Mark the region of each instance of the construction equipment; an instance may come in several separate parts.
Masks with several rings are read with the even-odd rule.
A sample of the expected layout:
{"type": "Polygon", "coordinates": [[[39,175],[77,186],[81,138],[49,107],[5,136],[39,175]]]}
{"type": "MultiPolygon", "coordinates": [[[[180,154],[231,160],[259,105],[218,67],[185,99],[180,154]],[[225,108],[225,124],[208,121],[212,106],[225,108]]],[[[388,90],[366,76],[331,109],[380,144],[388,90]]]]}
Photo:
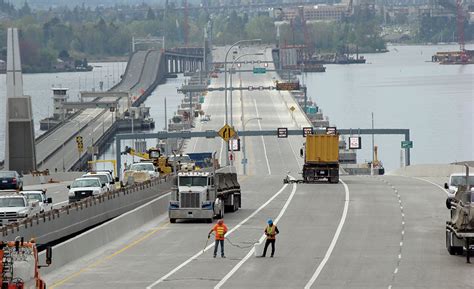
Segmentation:
{"type": "Polygon", "coordinates": [[[469,173],[469,167],[466,165],[465,185],[459,185],[457,190],[453,198],[448,198],[447,205],[450,210],[450,220],[446,222],[446,247],[450,255],[462,254],[466,251],[467,262],[470,263],[470,253],[474,248],[472,242],[471,242],[474,237],[474,184],[470,184],[469,173]]]}
{"type": "Polygon", "coordinates": [[[46,252],[46,265],[39,265],[37,245],[34,241],[24,242],[23,238],[17,237],[15,241],[5,242],[0,242],[0,265],[1,275],[0,280],[2,287],[0,288],[17,289],[46,289],[46,283],[40,278],[39,268],[49,266],[52,261],[52,251],[51,247],[47,247],[46,252]]]}
{"type": "Polygon", "coordinates": [[[299,180],[287,177],[284,179],[284,183],[314,183],[319,180],[326,179],[331,183],[339,183],[339,134],[324,135],[322,134],[310,134],[306,136],[305,148],[300,150],[300,156],[304,158],[304,163],[302,173],[303,180],[299,180]]]}
{"type": "Polygon", "coordinates": [[[237,179],[236,167],[228,166],[220,169],[208,169],[199,171],[183,172],[179,172],[176,179],[176,185],[172,193],[169,208],[169,217],[171,223],[175,223],[177,219],[205,219],[208,223],[212,222],[213,217],[223,218],[225,212],[232,212],[238,210],[241,206],[241,193],[240,186],[237,179]]]}
{"type": "Polygon", "coordinates": [[[163,174],[168,174],[172,172],[172,168],[170,164],[168,163],[168,159],[164,156],[162,156],[160,150],[156,148],[151,148],[146,151],[148,152],[142,153],[138,152],[132,148],[127,146],[126,148],[125,146],[125,152],[122,154],[129,154],[146,160],[150,160],[153,162],[154,166],[158,168],[160,173],[163,174]]]}

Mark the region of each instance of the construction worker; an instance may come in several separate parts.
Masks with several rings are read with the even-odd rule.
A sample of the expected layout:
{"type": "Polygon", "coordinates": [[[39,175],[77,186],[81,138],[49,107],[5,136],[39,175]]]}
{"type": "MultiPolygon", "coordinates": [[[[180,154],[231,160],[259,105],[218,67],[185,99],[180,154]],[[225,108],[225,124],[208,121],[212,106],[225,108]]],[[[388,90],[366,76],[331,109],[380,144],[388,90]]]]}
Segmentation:
{"type": "Polygon", "coordinates": [[[215,245],[213,257],[216,258],[219,243],[220,243],[221,249],[221,258],[225,258],[224,250],[224,246],[225,234],[227,233],[228,229],[226,225],[224,223],[223,219],[219,219],[216,225],[212,228],[208,234],[208,239],[209,239],[212,232],[214,231],[215,235],[215,245]]]}
{"type": "Polygon", "coordinates": [[[272,245],[272,249],[271,256],[269,257],[274,257],[275,249],[275,247],[276,235],[280,233],[276,225],[274,225],[272,220],[270,218],[267,222],[268,226],[265,228],[264,232],[267,237],[266,240],[263,253],[261,257],[265,257],[268,246],[270,244],[272,245]]]}

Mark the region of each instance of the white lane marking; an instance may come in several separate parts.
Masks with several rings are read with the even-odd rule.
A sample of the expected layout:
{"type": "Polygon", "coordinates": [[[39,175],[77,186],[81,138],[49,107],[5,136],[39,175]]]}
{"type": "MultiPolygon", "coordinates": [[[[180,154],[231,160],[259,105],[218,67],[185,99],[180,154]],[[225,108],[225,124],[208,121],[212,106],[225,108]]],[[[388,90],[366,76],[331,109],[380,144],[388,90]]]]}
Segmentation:
{"type": "MultiPolygon", "coordinates": [[[[228,272],[214,288],[215,289],[219,289],[243,264],[254,254],[255,248],[256,247],[252,247],[252,248],[245,257],[228,272]]],[[[289,197],[274,222],[276,225],[280,219],[286,211],[294,196],[297,188],[296,184],[293,184],[293,188],[291,193],[289,197]]],[[[262,235],[258,243],[262,243],[265,238],[265,235],[262,235]]]]}
{"type": "MultiPolygon", "coordinates": [[[[261,136],[263,146],[264,154],[266,161],[268,170],[268,174],[271,175],[271,171],[269,161],[267,154],[266,147],[265,143],[264,138],[265,137],[261,136]]],[[[254,103],[257,115],[256,116],[258,119],[259,117],[259,113],[256,101],[254,98],[254,103]]],[[[262,121],[258,120],[259,129],[262,130],[261,123],[261,122],[262,121]]]]}
{"type": "Polygon", "coordinates": [[[433,182],[422,178],[414,177],[412,178],[427,182],[439,188],[448,195],[448,191],[444,188],[437,184],[433,182]]]}
{"type": "Polygon", "coordinates": [[[336,244],[346,219],[348,210],[350,194],[349,189],[347,185],[344,181],[340,180],[344,186],[345,192],[345,200],[343,212],[338,226],[334,236],[324,258],[319,265],[313,275],[304,288],[309,289],[314,283],[322,271],[325,265],[329,259],[336,244]]]}
{"type": "Polygon", "coordinates": [[[53,204],[53,207],[56,207],[66,203],[69,203],[69,201],[65,201],[61,202],[53,204]]]}
{"type": "MultiPolygon", "coordinates": [[[[200,251],[173,269],[168,273],[150,285],[145,288],[149,289],[152,288],[162,282],[194,260],[208,250],[214,246],[213,244],[207,246],[204,250],[198,250],[200,251]]],[[[238,224],[233,229],[229,230],[226,236],[230,235],[236,230],[253,217],[264,208],[280,194],[281,194],[289,184],[285,184],[279,191],[263,204],[249,216],[238,224]]]]}
{"type": "Polygon", "coordinates": [[[398,259],[401,259],[402,257],[400,253],[398,256],[398,259]]]}
{"type": "Polygon", "coordinates": [[[401,240],[400,245],[401,248],[403,246],[403,242],[401,240]]]}
{"type": "Polygon", "coordinates": [[[397,274],[398,272],[398,267],[394,270],[394,274],[397,274]]]}

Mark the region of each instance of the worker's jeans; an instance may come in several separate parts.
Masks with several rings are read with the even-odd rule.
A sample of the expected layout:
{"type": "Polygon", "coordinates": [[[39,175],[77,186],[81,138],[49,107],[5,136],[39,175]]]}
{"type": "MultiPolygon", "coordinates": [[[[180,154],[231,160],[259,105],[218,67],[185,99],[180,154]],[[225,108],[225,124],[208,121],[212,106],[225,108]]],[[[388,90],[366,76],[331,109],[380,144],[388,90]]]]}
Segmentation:
{"type": "Polygon", "coordinates": [[[262,256],[265,257],[269,243],[270,244],[272,245],[272,249],[271,256],[273,256],[275,251],[275,241],[277,240],[273,239],[266,239],[266,244],[265,242],[264,250],[262,256]]]}
{"type": "Polygon", "coordinates": [[[220,243],[221,249],[221,256],[224,256],[224,240],[215,240],[214,255],[215,257],[217,254],[217,252],[219,243],[220,243]]]}

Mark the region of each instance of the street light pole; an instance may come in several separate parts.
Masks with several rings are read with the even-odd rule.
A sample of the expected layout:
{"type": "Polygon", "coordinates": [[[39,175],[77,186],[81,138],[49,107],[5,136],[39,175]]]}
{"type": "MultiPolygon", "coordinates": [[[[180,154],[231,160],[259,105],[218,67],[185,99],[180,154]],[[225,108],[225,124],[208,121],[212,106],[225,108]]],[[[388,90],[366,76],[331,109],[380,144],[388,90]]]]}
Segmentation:
{"type": "MultiPolygon", "coordinates": [[[[227,126],[228,122],[228,109],[227,88],[227,58],[229,53],[232,48],[242,43],[253,42],[259,42],[262,40],[260,39],[247,39],[245,40],[241,40],[236,42],[230,46],[226,53],[224,61],[224,84],[225,90],[224,88],[225,110],[225,123],[227,126]]],[[[226,153],[226,165],[229,165],[229,153],[228,155],[229,148],[229,144],[227,141],[226,148],[227,148],[226,153]]]]}
{"type": "MultiPolygon", "coordinates": [[[[243,174],[245,175],[247,174],[246,165],[247,167],[246,149],[246,138],[244,134],[243,139],[243,144],[242,148],[243,154],[243,174]]],[[[246,125],[249,121],[256,120],[262,120],[262,118],[260,117],[254,117],[256,118],[251,118],[244,122],[243,125],[243,130],[245,133],[245,129],[246,125]]]]}
{"type": "MultiPolygon", "coordinates": [[[[372,133],[372,154],[371,171],[371,175],[374,175],[374,153],[375,155],[374,150],[374,134],[372,133]]],[[[372,131],[374,130],[374,114],[373,112],[371,113],[372,119],[372,131]]]]}

